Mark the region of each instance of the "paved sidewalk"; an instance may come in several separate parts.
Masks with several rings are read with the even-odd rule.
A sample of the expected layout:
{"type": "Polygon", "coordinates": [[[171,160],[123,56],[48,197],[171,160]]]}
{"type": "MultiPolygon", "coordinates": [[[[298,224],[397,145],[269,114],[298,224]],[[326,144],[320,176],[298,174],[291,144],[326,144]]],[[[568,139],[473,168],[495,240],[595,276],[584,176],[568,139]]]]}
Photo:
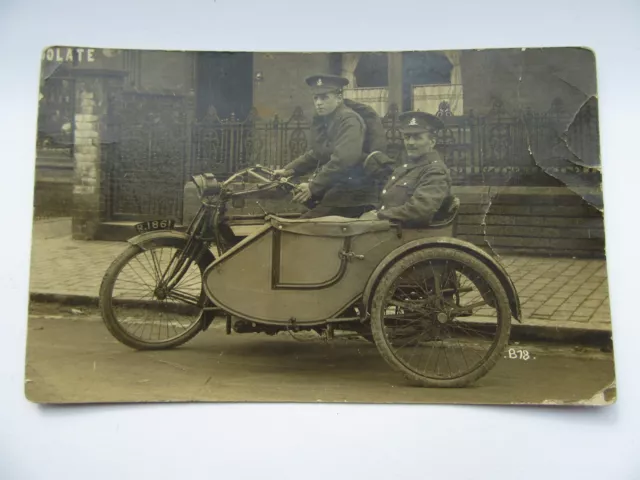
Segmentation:
{"type": "MultiPolygon", "coordinates": [[[[564,258],[546,258],[519,256],[501,257],[502,262],[515,284],[520,296],[525,325],[603,331],[611,331],[606,265],[605,260],[591,260],[564,258]]],[[[70,238],[70,224],[68,220],[51,220],[35,222],[32,249],[30,292],[38,294],[52,294],[97,297],[102,278],[109,265],[126,247],[124,242],[75,241],[70,238]]]]}

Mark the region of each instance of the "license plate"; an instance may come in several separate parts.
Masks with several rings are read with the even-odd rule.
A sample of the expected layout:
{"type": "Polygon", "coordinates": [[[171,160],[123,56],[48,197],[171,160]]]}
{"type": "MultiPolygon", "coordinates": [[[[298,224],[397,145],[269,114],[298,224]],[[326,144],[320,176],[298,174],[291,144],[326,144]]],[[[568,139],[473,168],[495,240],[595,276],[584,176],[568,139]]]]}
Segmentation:
{"type": "Polygon", "coordinates": [[[140,223],[135,225],[135,228],[138,233],[143,233],[152,231],[161,230],[173,229],[176,221],[170,220],[158,220],[154,221],[148,221],[140,223]]]}

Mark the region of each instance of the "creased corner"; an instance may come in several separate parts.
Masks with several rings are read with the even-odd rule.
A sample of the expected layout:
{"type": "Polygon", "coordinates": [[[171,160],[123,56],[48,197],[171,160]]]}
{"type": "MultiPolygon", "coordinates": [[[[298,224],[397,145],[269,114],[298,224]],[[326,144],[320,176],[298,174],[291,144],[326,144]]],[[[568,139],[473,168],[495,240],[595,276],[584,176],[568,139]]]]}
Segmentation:
{"type": "Polygon", "coordinates": [[[582,401],[575,402],[575,404],[580,405],[605,406],[615,403],[617,397],[617,393],[616,382],[613,382],[597,392],[590,398],[586,400],[582,401]]]}
{"type": "Polygon", "coordinates": [[[43,67],[42,76],[42,80],[45,81],[49,79],[49,78],[53,76],[63,67],[62,64],[56,64],[49,67],[51,68],[45,69],[43,67]]]}
{"type": "Polygon", "coordinates": [[[556,72],[551,72],[552,75],[574,91],[578,92],[586,97],[588,97],[593,96],[589,93],[588,93],[583,89],[579,87],[573,83],[567,80],[556,72]]]}
{"type": "Polygon", "coordinates": [[[548,399],[541,402],[544,405],[563,405],[586,406],[608,406],[614,404],[617,398],[616,382],[614,381],[598,391],[587,399],[574,401],[561,400],[557,399],[548,399]]]}

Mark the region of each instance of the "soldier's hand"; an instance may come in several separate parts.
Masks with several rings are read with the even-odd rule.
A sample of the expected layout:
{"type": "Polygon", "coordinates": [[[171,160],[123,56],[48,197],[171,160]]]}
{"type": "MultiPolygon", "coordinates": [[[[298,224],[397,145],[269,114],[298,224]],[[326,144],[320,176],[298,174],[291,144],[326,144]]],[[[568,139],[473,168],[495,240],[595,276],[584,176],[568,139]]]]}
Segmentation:
{"type": "Polygon", "coordinates": [[[294,174],[294,171],[290,169],[278,169],[273,171],[273,175],[277,178],[290,176],[294,174]]]}
{"type": "Polygon", "coordinates": [[[371,211],[366,212],[358,218],[361,220],[378,220],[377,213],[376,209],[371,211]]]}
{"type": "Polygon", "coordinates": [[[293,202],[303,203],[310,199],[312,195],[309,187],[309,183],[302,183],[297,186],[296,193],[293,198],[293,202]]]}

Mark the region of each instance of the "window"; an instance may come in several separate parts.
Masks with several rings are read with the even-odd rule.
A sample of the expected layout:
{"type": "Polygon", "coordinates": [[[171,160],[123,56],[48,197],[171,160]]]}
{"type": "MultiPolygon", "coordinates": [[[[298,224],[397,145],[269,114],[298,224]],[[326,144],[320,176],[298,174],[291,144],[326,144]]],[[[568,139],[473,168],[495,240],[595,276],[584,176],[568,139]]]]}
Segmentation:
{"type": "Polygon", "coordinates": [[[355,86],[359,88],[384,87],[388,87],[388,53],[364,53],[361,56],[355,69],[355,86]]]}

